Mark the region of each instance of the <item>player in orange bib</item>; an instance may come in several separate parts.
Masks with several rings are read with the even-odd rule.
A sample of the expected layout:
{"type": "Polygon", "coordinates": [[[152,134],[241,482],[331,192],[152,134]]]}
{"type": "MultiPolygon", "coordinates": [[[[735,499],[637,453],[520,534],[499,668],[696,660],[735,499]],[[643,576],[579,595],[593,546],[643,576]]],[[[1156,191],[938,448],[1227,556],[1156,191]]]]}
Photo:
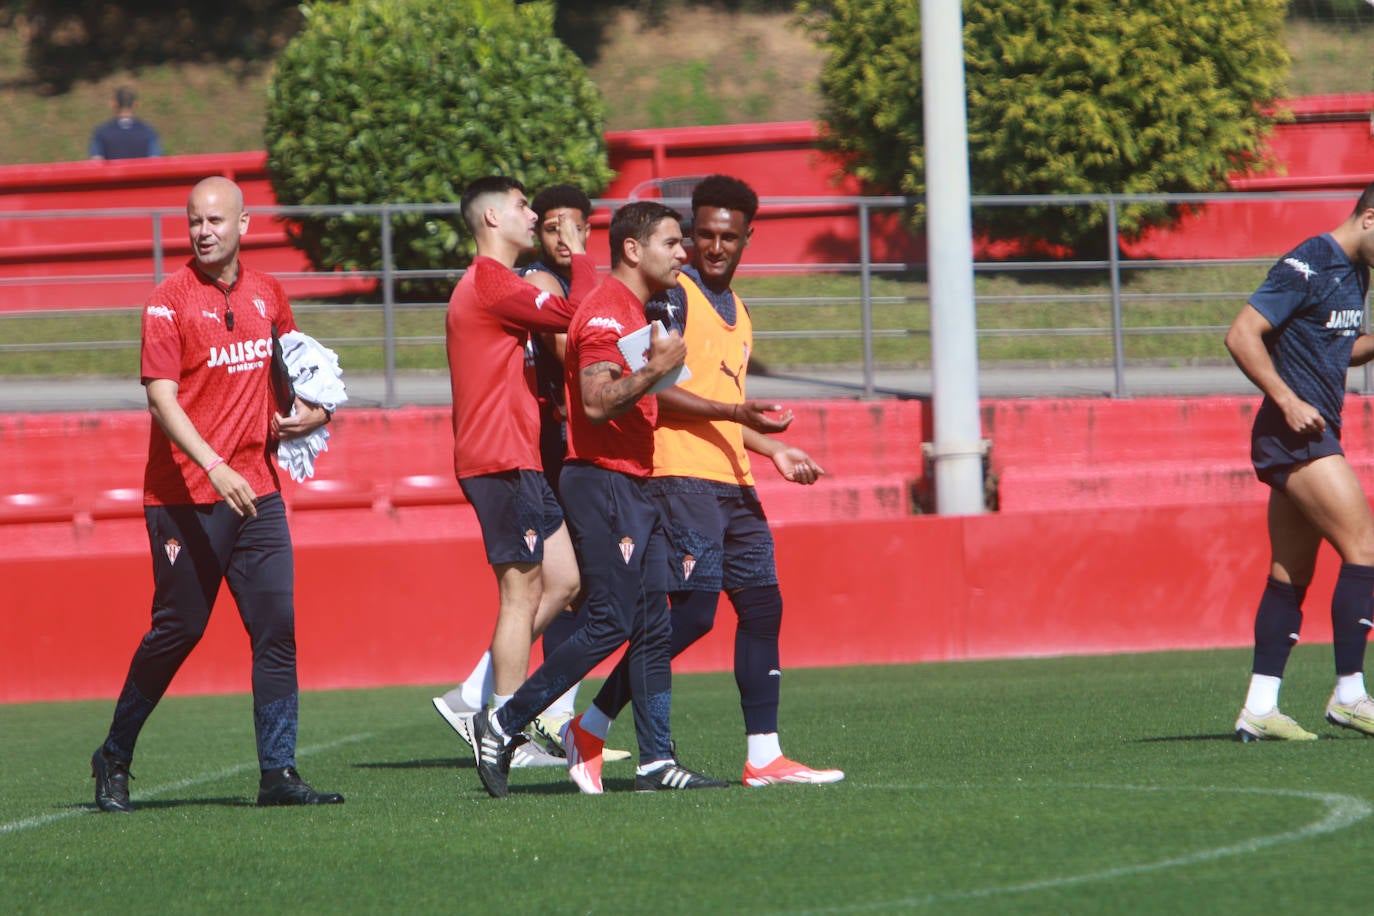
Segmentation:
{"type": "MultiPolygon", "coordinates": [[[[715,174],[703,180],[692,193],[691,263],[680,275],[680,286],[651,301],[648,314],[683,334],[691,378],[660,393],[650,490],[667,522],[670,546],[672,653],[674,657],[712,629],[719,593],[724,589],[738,616],[734,665],[747,732],[747,757],[741,781],[747,786],[832,783],[844,778],[842,770],[810,768],[783,755],[777,732],[781,671],[778,644],[783,604],[776,573],[772,535],[754,487],[748,452],[767,456],[787,480],[812,485],[824,471],[804,452],[765,435],[785,430],[792,421],[791,411],[745,398],[746,375],[752,348],[752,327],[748,311],[730,286],[750,236],[759,201],[753,189],[737,178],[715,174]]],[[[602,739],[631,694],[624,664],[613,673],[578,725],[602,739]]]]}

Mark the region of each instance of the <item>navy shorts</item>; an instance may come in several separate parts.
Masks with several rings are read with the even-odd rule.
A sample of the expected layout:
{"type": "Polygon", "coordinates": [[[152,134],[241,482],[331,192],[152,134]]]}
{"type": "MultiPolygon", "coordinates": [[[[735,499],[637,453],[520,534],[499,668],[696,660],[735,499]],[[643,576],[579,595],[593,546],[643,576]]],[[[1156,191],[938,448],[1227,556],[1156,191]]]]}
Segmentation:
{"type": "Polygon", "coordinates": [[[544,540],[556,532],[563,523],[563,512],[555,495],[541,471],[521,469],[459,479],[462,491],[475,510],[481,527],[488,562],[493,565],[516,563],[541,563],[543,558],[544,540]]]}
{"type": "Polygon", "coordinates": [[[774,541],[755,488],[685,477],[665,477],[650,479],[646,485],[658,506],[668,531],[671,591],[725,591],[777,584],[774,541]]]}
{"type": "Polygon", "coordinates": [[[1299,465],[1324,457],[1343,454],[1338,430],[1334,430],[1329,422],[1321,433],[1304,434],[1293,431],[1284,420],[1281,411],[1266,404],[1257,415],[1252,431],[1251,459],[1258,479],[1274,489],[1283,490],[1292,471],[1299,465]]]}

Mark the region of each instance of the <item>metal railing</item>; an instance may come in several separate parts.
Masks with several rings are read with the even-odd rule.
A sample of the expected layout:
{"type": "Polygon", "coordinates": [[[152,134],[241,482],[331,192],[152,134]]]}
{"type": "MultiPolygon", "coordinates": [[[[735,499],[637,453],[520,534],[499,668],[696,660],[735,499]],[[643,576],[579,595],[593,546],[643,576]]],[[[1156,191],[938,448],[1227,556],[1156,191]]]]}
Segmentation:
{"type": "MultiPolygon", "coordinates": [[[[1021,338],[1111,337],[1112,395],[1127,397],[1127,341],[1145,335],[1222,335],[1225,324],[1132,325],[1127,310],[1139,306],[1177,301],[1225,300],[1240,307],[1273,257],[1151,260],[1122,258],[1118,225],[1120,208],[1133,204],[1160,203],[1170,205],[1351,199],[1348,190],[1312,192],[1243,192],[1216,194],[977,196],[972,199],[975,216],[981,208],[1056,206],[1105,208],[1106,259],[976,260],[975,274],[1029,277],[1051,273],[1105,276],[1106,291],[1078,291],[978,293],[977,307],[990,314],[1000,308],[1049,302],[1108,306],[1111,318],[1105,325],[1072,324],[1050,327],[1024,327],[979,323],[979,342],[1021,338]],[[1137,271],[1184,270],[1203,267],[1255,267],[1254,282],[1244,289],[1133,292],[1122,277],[1137,271]]],[[[750,298],[751,308],[789,310],[838,305],[857,309],[856,326],[840,328],[771,328],[756,320],[756,336],[762,340],[858,340],[863,396],[876,395],[877,341],[910,340],[909,362],[917,363],[917,341],[928,347],[928,326],[884,326],[874,315],[897,307],[929,305],[920,292],[875,293],[875,278],[902,278],[918,286],[924,267],[921,256],[906,239],[908,259],[879,261],[874,258],[874,215],[889,214],[883,229],[885,249],[903,249],[893,241],[893,215],[912,205],[906,197],[772,197],[763,199],[759,219],[780,225],[819,217],[833,221],[839,215],[852,222],[855,258],[805,263],[759,263],[747,258],[740,276],[773,274],[812,275],[841,273],[856,276],[859,288],[855,296],[776,295],[750,298]]],[[[330,275],[306,271],[276,274],[290,292],[293,285],[350,280],[370,286],[379,301],[356,295],[346,309],[380,312],[381,333],[337,336],[326,341],[332,345],[381,347],[387,406],[396,404],[397,348],[442,344],[442,335],[398,330],[397,314],[417,310],[441,310],[445,302],[405,302],[397,292],[404,282],[419,280],[456,281],[461,271],[400,269],[395,265],[393,220],[399,215],[419,213],[456,219],[457,204],[387,204],[350,206],[255,208],[256,220],[349,215],[377,219],[381,269],[330,275]]],[[[92,220],[109,220],[149,227],[128,234],[147,241],[147,247],[130,255],[151,262],[151,274],[95,273],[0,276],[0,304],[23,288],[29,292],[87,283],[94,289],[143,289],[128,300],[136,303],[167,274],[167,236],[185,212],[176,208],[143,209],[129,208],[89,211],[0,212],[0,256],[5,256],[3,223],[22,220],[89,225],[92,220]]],[[[0,353],[137,348],[137,338],[78,341],[63,339],[14,342],[3,331],[7,319],[70,316],[89,313],[90,309],[0,308],[0,353]]],[[[294,293],[299,312],[341,306],[315,303],[294,293]]],[[[597,200],[599,214],[623,201],[597,200]]],[[[667,197],[664,203],[686,207],[687,201],[667,197]]]]}

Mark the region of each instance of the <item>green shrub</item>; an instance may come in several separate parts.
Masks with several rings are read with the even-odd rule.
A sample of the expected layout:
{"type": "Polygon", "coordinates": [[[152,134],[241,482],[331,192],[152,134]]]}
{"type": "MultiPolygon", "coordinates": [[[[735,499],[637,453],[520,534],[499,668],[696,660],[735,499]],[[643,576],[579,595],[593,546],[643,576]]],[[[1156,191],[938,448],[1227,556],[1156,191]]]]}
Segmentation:
{"type": "MultiPolygon", "coordinates": [[[[280,56],[270,89],[265,134],[272,183],[279,203],[310,205],[457,202],[469,181],[491,173],[514,176],[534,190],[552,182],[573,182],[595,197],[609,184],[602,99],[581,63],[552,33],[553,7],[544,2],[516,5],[508,0],[357,0],[306,5],[304,26],[280,56]]],[[[403,214],[392,218],[394,263],[398,269],[454,269],[467,265],[475,251],[459,214],[403,214]]],[[[319,269],[379,269],[381,262],[379,219],[348,215],[298,220],[292,237],[319,269]]]]}
{"type": "MultiPolygon", "coordinates": [[[[975,195],[1198,192],[1224,189],[1227,176],[1269,166],[1264,150],[1288,61],[1282,41],[1285,0],[1160,0],[1146,4],[1115,0],[966,0],[963,5],[971,186],[975,195]]],[[[830,145],[846,159],[853,174],[875,189],[924,196],[924,143],[919,0],[838,0],[802,5],[811,27],[830,54],[822,73],[823,119],[830,145]]],[[[993,237],[1049,242],[1092,253],[1105,249],[1103,208],[1039,207],[980,210],[977,226],[993,237]]],[[[1174,215],[1163,206],[1132,206],[1119,211],[1120,230],[1129,238],[1174,215]]],[[[919,227],[924,215],[918,207],[912,221],[919,227]]]]}

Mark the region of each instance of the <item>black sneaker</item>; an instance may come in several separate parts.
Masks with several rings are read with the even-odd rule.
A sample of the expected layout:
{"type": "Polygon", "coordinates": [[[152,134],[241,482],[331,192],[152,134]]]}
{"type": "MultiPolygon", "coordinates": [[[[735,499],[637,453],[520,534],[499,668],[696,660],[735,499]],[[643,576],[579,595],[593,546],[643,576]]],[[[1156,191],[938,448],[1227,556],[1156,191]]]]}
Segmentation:
{"type": "Polygon", "coordinates": [[[112,813],[130,813],[134,810],[130,802],[128,781],[133,778],[129,772],[127,762],[108,756],[102,747],[95,752],[91,759],[92,776],[95,780],[95,801],[100,810],[112,813]]]}
{"type": "Polygon", "coordinates": [[[258,807],[279,806],[299,806],[344,803],[344,796],[338,793],[322,793],[315,790],[302,779],[293,766],[262,771],[260,787],[257,803],[258,807]]]}
{"type": "Polygon", "coordinates": [[[472,720],[472,741],[477,771],[484,787],[492,798],[502,798],[508,795],[507,785],[513,747],[513,742],[502,740],[491,721],[494,713],[488,709],[475,714],[472,720]]]}
{"type": "Polygon", "coordinates": [[[673,762],[648,774],[636,775],[634,789],[638,792],[685,789],[710,789],[727,788],[729,783],[702,775],[673,762]]]}

